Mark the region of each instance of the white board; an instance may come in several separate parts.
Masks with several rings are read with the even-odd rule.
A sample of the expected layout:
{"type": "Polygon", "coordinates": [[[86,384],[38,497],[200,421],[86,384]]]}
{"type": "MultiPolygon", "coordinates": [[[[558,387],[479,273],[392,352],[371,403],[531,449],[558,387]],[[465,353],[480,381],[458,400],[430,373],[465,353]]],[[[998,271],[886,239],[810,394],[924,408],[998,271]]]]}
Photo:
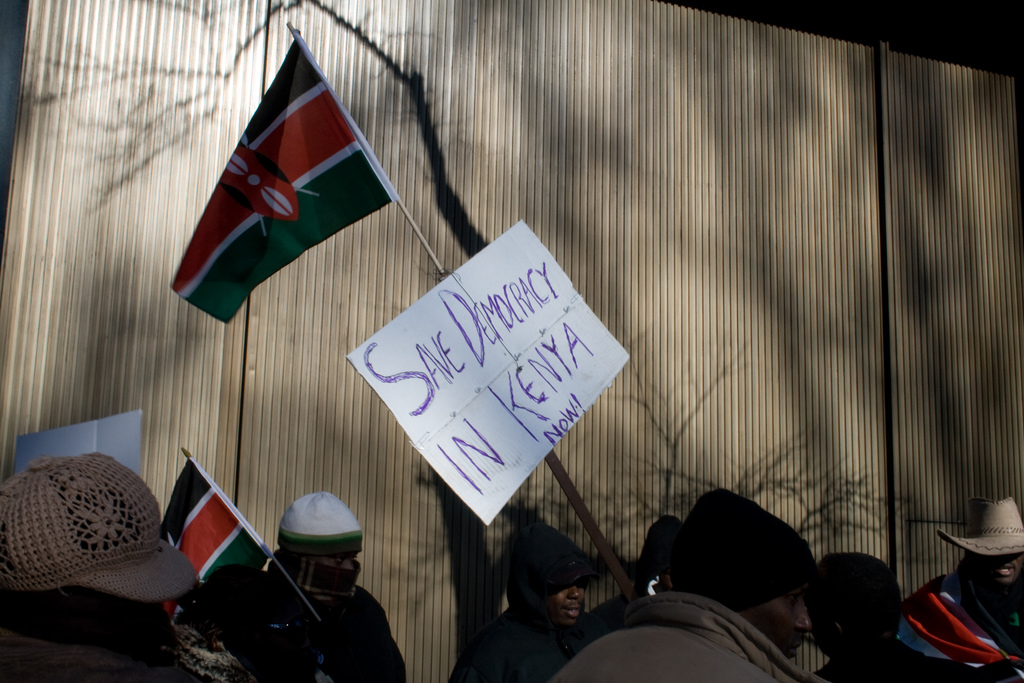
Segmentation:
{"type": "Polygon", "coordinates": [[[100,452],[109,455],[138,474],[141,470],[141,410],[135,410],[105,418],[18,436],[16,440],[15,461],[15,473],[24,470],[32,460],[42,455],[49,455],[58,457],[75,456],[87,453],[100,452]]]}
{"type": "Polygon", "coordinates": [[[379,395],[408,434],[414,446],[448,484],[488,525],[535,467],[612,382],[628,359],[628,354],[592,312],[552,256],[525,224],[519,222],[351,353],[347,358],[379,395]]]}

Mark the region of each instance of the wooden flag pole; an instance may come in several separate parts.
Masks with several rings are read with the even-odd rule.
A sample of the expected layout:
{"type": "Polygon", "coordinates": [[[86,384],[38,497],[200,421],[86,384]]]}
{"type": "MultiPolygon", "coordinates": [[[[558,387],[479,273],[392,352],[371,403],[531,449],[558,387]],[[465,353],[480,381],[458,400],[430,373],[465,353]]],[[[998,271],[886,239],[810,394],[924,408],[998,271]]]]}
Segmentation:
{"type": "MultiPolygon", "coordinates": [[[[408,223],[418,238],[437,269],[440,276],[446,275],[448,271],[443,267],[430,247],[420,229],[408,210],[401,198],[396,196],[395,201],[398,205],[404,214],[408,223]]],[[[290,22],[285,23],[290,32],[301,33],[294,28],[290,22]]]]}
{"type": "Polygon", "coordinates": [[[436,267],[440,276],[446,275],[447,273],[430,247],[420,229],[401,199],[397,197],[396,202],[404,214],[408,223],[420,241],[424,248],[436,267]]]}
{"type": "Polygon", "coordinates": [[[280,562],[273,554],[269,559],[290,585],[308,611],[318,623],[322,621],[321,617],[307,598],[304,592],[299,586],[280,562]]]}
{"type": "Polygon", "coordinates": [[[611,547],[602,533],[574,484],[553,449],[545,456],[545,460],[570,502],[580,520],[591,537],[601,556],[611,571],[623,594],[629,602],[637,598],[634,588],[611,547]]]}
{"type": "MultiPolygon", "coordinates": [[[[306,608],[317,622],[323,621],[314,607],[309,601],[304,593],[273,553],[267,554],[266,546],[260,538],[253,537],[249,530],[249,525],[246,523],[241,525],[252,541],[261,547],[268,558],[275,565],[282,575],[290,585],[306,608]]],[[[193,461],[197,466],[199,461],[195,461],[194,457],[185,447],[180,447],[181,451],[186,458],[193,461]]],[[[215,490],[219,490],[215,483],[208,481],[215,490]]],[[[203,469],[199,467],[199,474],[203,475],[203,469]]],[[[234,513],[229,509],[229,512],[235,517],[234,513]]],[[[233,506],[233,504],[226,506],[229,508],[233,506]]]]}

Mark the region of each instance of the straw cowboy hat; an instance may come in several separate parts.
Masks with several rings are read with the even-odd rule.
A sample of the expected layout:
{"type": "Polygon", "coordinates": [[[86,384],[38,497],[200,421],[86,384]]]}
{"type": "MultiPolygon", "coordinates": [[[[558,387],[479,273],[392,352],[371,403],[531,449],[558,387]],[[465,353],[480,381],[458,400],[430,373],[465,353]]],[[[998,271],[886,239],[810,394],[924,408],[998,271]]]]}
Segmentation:
{"type": "Polygon", "coordinates": [[[936,531],[940,538],[967,551],[982,555],[993,556],[1024,553],[1024,525],[1013,498],[1006,498],[995,502],[982,498],[973,498],[969,500],[966,533],[964,537],[955,537],[941,530],[936,531]]]}

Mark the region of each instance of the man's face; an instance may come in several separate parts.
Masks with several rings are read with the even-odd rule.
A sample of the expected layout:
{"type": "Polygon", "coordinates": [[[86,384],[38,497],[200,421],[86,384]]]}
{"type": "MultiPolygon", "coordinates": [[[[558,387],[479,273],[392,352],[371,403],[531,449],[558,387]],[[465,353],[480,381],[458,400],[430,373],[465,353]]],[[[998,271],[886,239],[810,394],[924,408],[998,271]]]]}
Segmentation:
{"type": "Polygon", "coordinates": [[[355,593],[356,582],[360,571],[360,565],[357,559],[358,552],[350,552],[323,556],[301,555],[311,572],[305,574],[305,582],[302,587],[320,601],[332,607],[341,604],[355,593]]]}
{"type": "Polygon", "coordinates": [[[559,628],[567,628],[573,626],[583,611],[586,581],[578,581],[577,583],[568,587],[548,595],[546,602],[548,616],[553,625],[559,628]]]}
{"type": "Polygon", "coordinates": [[[965,559],[969,567],[969,575],[973,580],[994,590],[1004,589],[1011,587],[1020,575],[1024,564],[1024,553],[994,556],[984,556],[969,552],[965,559]]]}
{"type": "Polygon", "coordinates": [[[808,583],[793,591],[757,606],[740,611],[739,614],[759,630],[789,658],[793,658],[802,642],[804,634],[811,630],[812,623],[804,601],[808,583]]]}

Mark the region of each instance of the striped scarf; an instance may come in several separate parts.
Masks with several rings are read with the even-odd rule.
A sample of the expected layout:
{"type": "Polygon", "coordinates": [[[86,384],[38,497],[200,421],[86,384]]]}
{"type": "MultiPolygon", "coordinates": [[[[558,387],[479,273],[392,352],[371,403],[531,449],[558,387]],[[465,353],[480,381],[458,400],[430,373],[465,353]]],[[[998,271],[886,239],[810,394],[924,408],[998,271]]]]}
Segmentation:
{"type": "Polygon", "coordinates": [[[952,573],[932,580],[904,601],[898,634],[899,639],[910,647],[928,656],[952,660],[979,666],[1007,659],[1016,659],[1001,648],[964,608],[962,590],[958,572],[952,573]]]}
{"type": "Polygon", "coordinates": [[[354,595],[360,567],[359,562],[352,558],[347,558],[355,569],[342,568],[341,563],[342,559],[335,556],[300,555],[280,548],[275,555],[298,586],[309,596],[331,607],[354,595]]]}

